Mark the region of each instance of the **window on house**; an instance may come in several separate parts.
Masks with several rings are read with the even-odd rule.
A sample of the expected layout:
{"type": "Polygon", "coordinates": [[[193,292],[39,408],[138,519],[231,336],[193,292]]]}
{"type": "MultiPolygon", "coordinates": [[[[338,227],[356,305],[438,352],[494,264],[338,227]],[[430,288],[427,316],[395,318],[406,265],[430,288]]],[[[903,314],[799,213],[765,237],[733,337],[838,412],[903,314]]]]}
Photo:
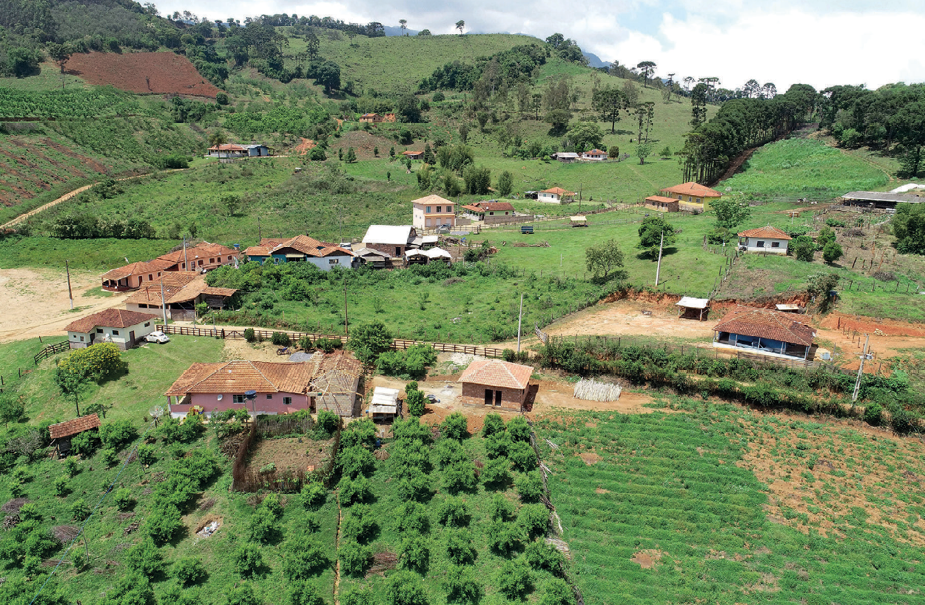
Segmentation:
{"type": "Polygon", "coordinates": [[[113,335],[117,336],[119,335],[119,331],[117,330],[113,330],[112,333],[113,335]]]}
{"type": "Polygon", "coordinates": [[[492,212],[491,210],[489,213],[490,216],[493,216],[494,214],[493,210],[492,212]]]}
{"type": "Polygon", "coordinates": [[[99,328],[97,328],[96,331],[96,333],[102,334],[103,333],[103,329],[99,328]]]}
{"type": "Polygon", "coordinates": [[[232,261],[232,256],[228,256],[227,260],[230,262],[232,261]]]}
{"type": "Polygon", "coordinates": [[[198,262],[198,265],[201,266],[203,265],[203,260],[200,259],[198,262]]]}
{"type": "Polygon", "coordinates": [[[209,261],[210,264],[213,264],[214,263],[214,259],[212,258],[210,258],[209,261]]]}
{"type": "Polygon", "coordinates": [[[442,211],[442,206],[437,206],[436,208],[436,212],[439,213],[443,212],[442,211]]]}
{"type": "Polygon", "coordinates": [[[245,402],[245,396],[243,395],[233,395],[233,403],[240,404],[246,403],[245,402]]]}
{"type": "Polygon", "coordinates": [[[144,327],[150,327],[151,323],[152,322],[146,322],[145,324],[144,322],[144,327]]]}
{"type": "Polygon", "coordinates": [[[79,337],[81,342],[84,342],[84,336],[81,336],[79,337]]]}
{"type": "Polygon", "coordinates": [[[273,396],[271,395],[273,394],[267,394],[266,397],[267,400],[271,400],[273,396]]]}
{"type": "Polygon", "coordinates": [[[778,248],[780,247],[780,243],[778,242],[772,242],[771,245],[772,248],[778,248]]]}
{"type": "Polygon", "coordinates": [[[151,281],[153,279],[152,274],[149,274],[148,277],[149,281],[151,281]]]}
{"type": "Polygon", "coordinates": [[[283,397],[283,404],[286,405],[291,405],[292,403],[292,397],[283,397]]]}
{"type": "Polygon", "coordinates": [[[765,242],[760,240],[756,242],[756,247],[762,248],[765,247],[765,242]]]}
{"type": "Polygon", "coordinates": [[[329,259],[329,264],[332,265],[338,265],[339,263],[339,259],[329,259]]]}
{"type": "Polygon", "coordinates": [[[431,206],[426,206],[426,213],[431,213],[431,206]]]}

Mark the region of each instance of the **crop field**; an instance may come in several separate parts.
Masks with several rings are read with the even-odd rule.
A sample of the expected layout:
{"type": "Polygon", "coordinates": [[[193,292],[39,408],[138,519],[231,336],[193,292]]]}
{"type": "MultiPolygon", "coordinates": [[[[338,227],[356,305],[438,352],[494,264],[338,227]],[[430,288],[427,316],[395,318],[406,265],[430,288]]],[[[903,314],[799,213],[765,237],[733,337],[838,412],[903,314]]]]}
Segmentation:
{"type": "MultiPolygon", "coordinates": [[[[515,421],[520,430],[507,431],[498,417],[499,428],[487,438],[475,436],[459,439],[443,435],[432,445],[430,427],[418,426],[415,418],[409,426],[394,426],[395,441],[387,445],[365,481],[361,472],[354,478],[368,487],[370,505],[362,502],[344,506],[345,485],[339,485],[344,518],[339,549],[342,554],[358,542],[373,564],[349,566],[341,553],[341,598],[355,591],[365,596],[365,602],[382,602],[396,584],[406,578],[425,594],[432,605],[454,602],[490,602],[494,599],[529,600],[548,598],[553,587],[566,585],[558,576],[560,555],[543,541],[549,522],[549,511],[537,501],[542,487],[535,454],[527,442],[529,428],[521,418],[515,421]]],[[[351,483],[345,465],[345,477],[340,483],[351,483]]]]}
{"type": "Polygon", "coordinates": [[[539,419],[538,435],[555,443],[557,450],[543,444],[543,459],[552,471],[550,487],[572,555],[572,564],[586,604],[690,602],[706,598],[715,603],[803,602],[808,603],[919,603],[915,586],[921,585],[925,571],[920,564],[922,498],[913,484],[925,469],[921,442],[817,422],[755,413],[740,408],[703,402],[679,401],[668,404],[677,411],[634,416],[594,413],[563,414],[539,419]]]}
{"type": "Polygon", "coordinates": [[[863,190],[882,190],[890,181],[890,172],[860,155],[825,145],[822,141],[809,138],[792,138],[767,145],[755,152],[743,166],[743,171],[722,183],[722,188],[728,187],[735,191],[740,191],[751,197],[787,197],[826,201],[850,191],[863,190]]]}
{"type": "Polygon", "coordinates": [[[102,53],[74,53],[65,64],[65,71],[70,74],[79,76],[91,84],[99,86],[111,85],[122,90],[138,94],[159,94],[168,93],[215,98],[219,90],[199,74],[191,62],[185,57],[172,52],[102,53]]]}

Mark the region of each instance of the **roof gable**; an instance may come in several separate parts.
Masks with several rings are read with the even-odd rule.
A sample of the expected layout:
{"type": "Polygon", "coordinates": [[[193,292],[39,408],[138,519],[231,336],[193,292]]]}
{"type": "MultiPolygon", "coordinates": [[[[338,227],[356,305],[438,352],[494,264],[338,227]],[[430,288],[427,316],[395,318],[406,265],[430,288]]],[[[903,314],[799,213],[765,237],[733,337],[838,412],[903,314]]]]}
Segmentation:
{"type": "Polygon", "coordinates": [[[99,428],[101,423],[98,415],[94,413],[57,424],[50,425],[48,430],[51,439],[57,439],[72,436],[92,429],[99,428]]]}
{"type": "Polygon", "coordinates": [[[126,328],[138,325],[148,321],[156,320],[157,316],[152,314],[129,311],[122,309],[111,308],[76,320],[64,328],[66,332],[89,333],[98,327],[121,328],[126,328]]]}
{"type": "Polygon", "coordinates": [[[411,204],[428,205],[447,205],[454,206],[455,203],[440,196],[436,195],[428,195],[428,196],[421,198],[413,200],[411,204]]]}
{"type": "Polygon", "coordinates": [[[459,382],[465,382],[504,388],[525,389],[528,385],[530,377],[533,371],[533,367],[497,360],[477,360],[472,362],[459,378],[459,382]]]}
{"type": "Polygon", "coordinates": [[[683,184],[662,189],[661,192],[666,192],[697,197],[713,197],[718,198],[723,195],[717,191],[694,182],[688,182],[683,184]]]}
{"type": "Polygon", "coordinates": [[[765,238],[770,239],[791,240],[792,238],[785,232],[775,227],[769,225],[767,226],[748,230],[738,233],[739,238],[740,237],[765,238]]]}
{"type": "Polygon", "coordinates": [[[549,193],[561,196],[566,195],[575,195],[575,193],[564,189],[560,187],[556,187],[544,190],[543,189],[542,193],[549,193]]]}
{"type": "Polygon", "coordinates": [[[759,308],[737,307],[732,313],[715,326],[713,330],[719,332],[725,332],[780,341],[788,343],[811,346],[815,332],[811,327],[795,319],[794,313],[783,313],[769,309],[759,308]]]}
{"type": "Polygon", "coordinates": [[[151,273],[164,270],[174,264],[161,258],[148,261],[138,261],[109,271],[102,276],[102,280],[119,280],[133,275],[151,273]]]}

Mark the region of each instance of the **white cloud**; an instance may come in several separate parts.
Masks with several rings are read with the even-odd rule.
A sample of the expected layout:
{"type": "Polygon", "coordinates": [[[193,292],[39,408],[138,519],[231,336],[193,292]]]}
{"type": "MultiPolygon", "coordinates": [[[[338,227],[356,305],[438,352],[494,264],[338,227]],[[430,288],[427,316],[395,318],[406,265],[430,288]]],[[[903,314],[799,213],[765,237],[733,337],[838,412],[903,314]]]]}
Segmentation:
{"type": "Polygon", "coordinates": [[[915,12],[907,0],[891,1],[888,9],[869,0],[845,0],[838,5],[841,12],[831,12],[829,0],[783,0],[762,6],[739,0],[625,0],[601,4],[547,0],[500,3],[495,0],[471,0],[467,2],[435,3],[418,0],[395,0],[384,6],[364,0],[345,0],[308,3],[290,0],[227,1],[220,5],[204,0],[171,0],[157,4],[163,15],[185,9],[213,19],[279,13],[326,16],[350,22],[378,21],[393,26],[403,17],[413,31],[427,28],[436,33],[455,33],[454,24],[462,18],[468,31],[528,33],[542,39],[556,31],[577,41],[583,49],[606,59],[632,65],[644,60],[656,61],[659,75],[675,72],[676,77],[720,77],[723,86],[734,90],[753,77],[763,83],[773,81],[782,92],[792,83],[808,83],[819,89],[836,84],[866,84],[871,88],[893,81],[925,82],[925,67],[917,57],[925,56],[925,38],[907,33],[925,30],[925,15],[915,12]]]}

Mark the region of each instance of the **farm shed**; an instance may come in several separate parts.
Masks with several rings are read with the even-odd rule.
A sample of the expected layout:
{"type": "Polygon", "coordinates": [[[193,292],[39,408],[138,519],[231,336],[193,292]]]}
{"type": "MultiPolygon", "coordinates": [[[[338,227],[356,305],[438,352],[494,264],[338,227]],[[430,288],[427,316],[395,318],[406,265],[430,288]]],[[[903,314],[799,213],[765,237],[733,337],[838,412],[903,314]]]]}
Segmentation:
{"type": "Polygon", "coordinates": [[[428,264],[434,261],[442,261],[448,264],[452,263],[452,255],[447,251],[443,249],[435,247],[427,250],[410,250],[405,253],[406,259],[406,264],[428,264]]]}
{"type": "Polygon", "coordinates": [[[399,390],[397,389],[382,387],[376,387],[368,410],[367,411],[374,422],[385,422],[393,420],[398,413],[398,400],[399,390]]]}
{"type": "Polygon", "coordinates": [[[342,417],[353,417],[355,413],[355,408],[360,380],[363,374],[362,364],[357,360],[341,352],[331,354],[315,353],[313,359],[320,357],[315,363],[317,368],[310,385],[310,389],[313,395],[312,399],[315,412],[326,410],[334,413],[342,417]]]}
{"type": "Polygon", "coordinates": [[[52,425],[48,428],[51,441],[51,444],[55,446],[58,455],[65,455],[71,450],[71,440],[73,436],[89,430],[98,429],[101,423],[98,415],[94,413],[64,422],[52,425]]]}
{"type": "Polygon", "coordinates": [[[843,205],[877,209],[885,209],[894,210],[899,203],[921,203],[925,202],[925,196],[913,194],[903,194],[880,192],[855,191],[844,194],[841,198],[843,205]]]}
{"type": "Polygon", "coordinates": [[[389,254],[368,248],[364,247],[356,250],[354,253],[361,263],[369,265],[375,268],[387,268],[391,262],[392,258],[389,254]]]}
{"type": "Polygon", "coordinates": [[[579,161],[580,157],[577,153],[571,152],[557,152],[552,154],[552,157],[558,161],[565,163],[569,163],[579,161]]]}
{"type": "Polygon", "coordinates": [[[577,215],[570,217],[570,225],[573,227],[587,227],[588,223],[587,222],[587,218],[584,216],[577,215]]]}
{"type": "Polygon", "coordinates": [[[119,309],[110,308],[74,321],[64,328],[68,333],[69,345],[71,349],[85,348],[99,342],[110,342],[116,344],[122,351],[133,347],[146,336],[155,330],[156,315],[119,309]]]}
{"type": "Polygon", "coordinates": [[[458,382],[462,383],[462,400],[465,405],[487,406],[512,411],[522,411],[529,392],[529,381],[533,371],[533,367],[492,359],[494,360],[477,360],[472,362],[459,378],[458,382]]]}
{"type": "Polygon", "coordinates": [[[644,203],[645,207],[658,212],[679,212],[680,208],[680,203],[678,199],[654,195],[645,198],[644,203]]]}
{"type": "Polygon", "coordinates": [[[411,225],[394,226],[390,225],[371,225],[364,236],[362,242],[364,247],[388,254],[394,257],[402,257],[406,249],[418,247],[414,242],[417,237],[417,230],[411,225]]]}
{"type": "Polygon", "coordinates": [[[715,348],[739,349],[774,357],[807,360],[809,356],[815,334],[813,328],[795,319],[795,314],[760,308],[736,307],[732,312],[713,328],[715,334],[713,344],[715,348]]]}
{"type": "Polygon", "coordinates": [[[419,160],[423,159],[423,151],[408,150],[401,153],[406,158],[413,160],[419,160]]]}
{"type": "Polygon", "coordinates": [[[705,312],[708,313],[709,299],[696,298],[685,296],[675,305],[679,307],[679,318],[685,318],[703,320],[705,312]]]}

